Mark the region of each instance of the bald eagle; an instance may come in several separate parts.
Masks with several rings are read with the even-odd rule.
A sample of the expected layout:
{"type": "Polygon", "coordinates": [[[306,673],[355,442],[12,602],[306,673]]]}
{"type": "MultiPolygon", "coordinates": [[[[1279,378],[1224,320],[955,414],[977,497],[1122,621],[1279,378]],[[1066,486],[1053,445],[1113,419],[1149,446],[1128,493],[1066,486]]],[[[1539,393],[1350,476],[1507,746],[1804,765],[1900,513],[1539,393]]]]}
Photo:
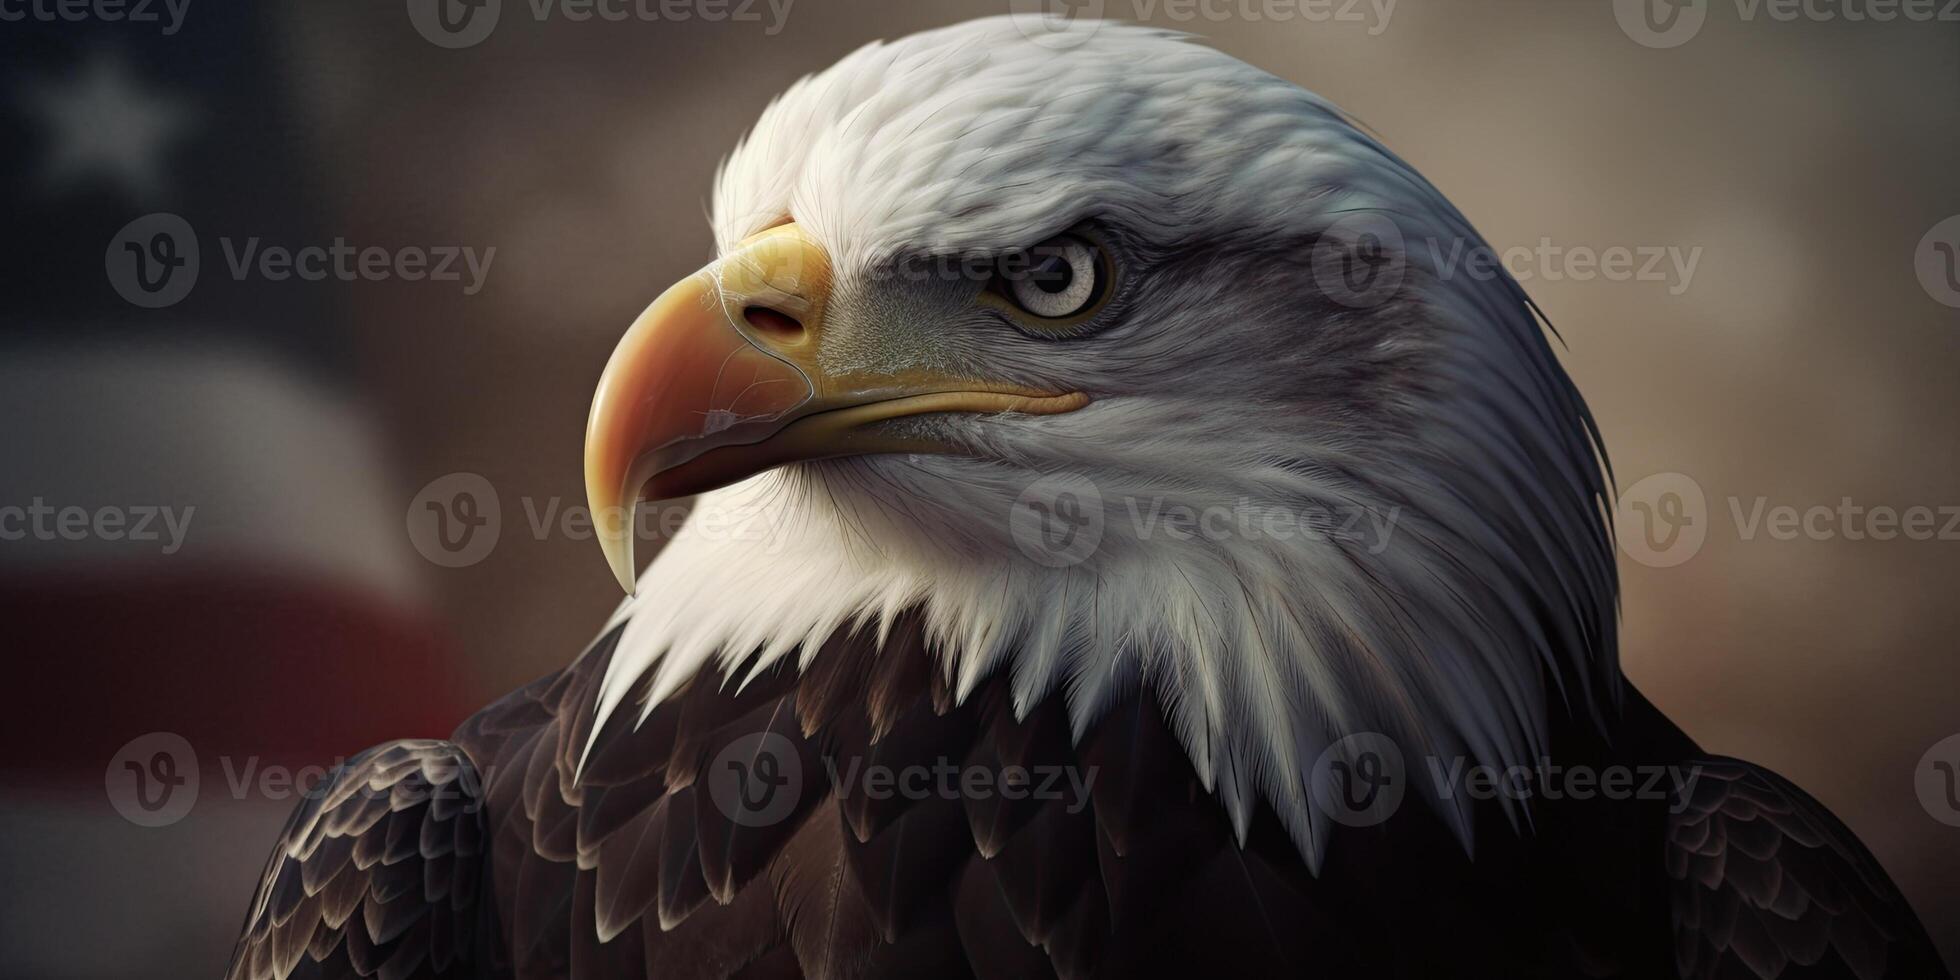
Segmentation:
{"type": "Polygon", "coordinates": [[[1318,96],[1176,34],[1120,24],[994,18],[867,46],[782,93],[718,172],[712,204],[718,259],[660,295],[626,332],[597,386],[586,439],[586,483],[605,552],[629,598],[574,663],[482,710],[445,741],[391,742],[348,761],[292,815],[252,901],[230,977],[1070,977],[1152,975],[1921,978],[1946,975],[1921,925],[1866,848],[1820,805],[1773,772],[1704,752],[1624,681],[1617,660],[1617,582],[1600,436],[1524,293],[1511,277],[1453,275],[1432,243],[1483,244],[1462,215],[1413,169],[1318,96]],[[636,577],[634,503],[699,494],[689,525],[636,577]]]}

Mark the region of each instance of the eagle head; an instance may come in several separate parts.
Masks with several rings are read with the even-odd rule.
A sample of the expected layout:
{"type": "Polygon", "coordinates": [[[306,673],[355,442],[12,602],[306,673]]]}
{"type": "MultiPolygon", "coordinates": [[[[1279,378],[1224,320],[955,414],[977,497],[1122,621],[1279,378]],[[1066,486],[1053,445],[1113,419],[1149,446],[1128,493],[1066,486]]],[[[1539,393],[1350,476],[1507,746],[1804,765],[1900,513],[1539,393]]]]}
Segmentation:
{"type": "Polygon", "coordinates": [[[1153,688],[1198,771],[1243,832],[1257,803],[1270,803],[1305,849],[1321,838],[1307,783],[1316,759],[1350,734],[1376,732],[1429,752],[1506,766],[1539,758],[1552,706],[1596,717],[1616,704],[1615,576],[1597,432],[1520,287],[1504,273],[1473,277],[1445,260],[1483,241],[1431,184],[1319,96],[1181,36],[1136,26],[996,17],[865,47],[781,94],[719,170],[712,205],[718,259],[660,295],[625,333],[598,386],[587,431],[586,481],[607,557],[630,596],[598,710],[607,715],[637,689],[650,707],[704,668],[756,672],[792,655],[806,662],[836,629],[884,630],[913,610],[955,695],[1004,672],[1019,710],[1062,696],[1079,733],[1125,690],[1153,688]],[[634,583],[632,504],[703,493],[688,524],[634,583]]]}

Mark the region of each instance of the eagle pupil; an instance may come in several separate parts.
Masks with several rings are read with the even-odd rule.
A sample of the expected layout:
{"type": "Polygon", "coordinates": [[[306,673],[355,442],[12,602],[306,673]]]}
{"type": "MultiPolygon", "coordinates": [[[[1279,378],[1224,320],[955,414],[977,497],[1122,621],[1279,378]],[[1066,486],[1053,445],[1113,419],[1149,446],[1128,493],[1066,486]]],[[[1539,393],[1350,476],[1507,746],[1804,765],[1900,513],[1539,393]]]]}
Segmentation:
{"type": "Polygon", "coordinates": [[[1058,294],[1067,290],[1072,282],[1074,274],[1072,266],[1064,255],[1051,253],[1040,257],[1028,274],[1037,287],[1047,294],[1058,294]]]}

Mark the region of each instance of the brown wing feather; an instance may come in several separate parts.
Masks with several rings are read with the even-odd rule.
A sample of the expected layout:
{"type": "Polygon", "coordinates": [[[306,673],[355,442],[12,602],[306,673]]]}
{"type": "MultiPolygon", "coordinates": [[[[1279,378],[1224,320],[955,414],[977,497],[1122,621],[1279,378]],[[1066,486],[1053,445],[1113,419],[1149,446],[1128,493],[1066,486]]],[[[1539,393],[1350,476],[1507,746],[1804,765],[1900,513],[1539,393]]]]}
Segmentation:
{"type": "Polygon", "coordinates": [[[482,920],[480,874],[486,832],[477,770],[459,747],[447,742],[424,740],[389,743],[363,752],[334,770],[297,808],[281,834],[253,901],[226,977],[232,980],[271,980],[293,976],[348,978],[380,975],[403,980],[477,976],[483,961],[478,940],[482,920]]]}
{"type": "Polygon", "coordinates": [[[770,878],[780,911],[803,974],[813,980],[862,976],[881,938],[856,880],[849,870],[845,850],[845,830],[834,799],[825,801],[789,842],[771,868],[770,878]]]}
{"type": "Polygon", "coordinates": [[[462,727],[456,739],[485,759],[502,956],[519,978],[564,975],[781,976],[793,966],[802,976],[1091,975],[1128,935],[1148,940],[1189,910],[1181,890],[1232,841],[1221,813],[1197,783],[1152,699],[1120,705],[1078,750],[1059,698],[1016,717],[1004,678],[991,679],[957,705],[924,646],[916,616],[907,616],[882,651],[869,631],[840,631],[798,674],[788,660],[738,688],[709,676],[695,678],[641,720],[635,697],[606,720],[579,769],[614,636],[603,639],[571,668],[515,693],[462,727]],[[780,763],[800,774],[791,805],[760,825],[730,811],[715,781],[754,768],[752,735],[792,746],[780,763]],[[893,776],[882,792],[869,792],[863,775],[874,768],[893,776]],[[975,795],[963,783],[967,771],[982,772],[989,790],[975,795]],[[894,792],[908,771],[925,778],[894,792]],[[1095,796],[1075,799],[1085,781],[1095,796]]]}
{"type": "MultiPolygon", "coordinates": [[[[1597,858],[1654,846],[1660,815],[1607,825],[1589,811],[1540,809],[1532,835],[1483,839],[1473,861],[1446,824],[1420,806],[1403,808],[1388,827],[1334,828],[1340,842],[1316,879],[1271,811],[1259,808],[1242,840],[1170,731],[1156,695],[1140,684],[1077,739],[1059,697],[1016,715],[1005,677],[988,678],[956,704],[910,617],[882,651],[872,631],[840,631],[799,672],[795,655],[739,686],[710,673],[693,679],[640,720],[646,683],[602,724],[579,770],[613,639],[604,639],[569,669],[521,690],[466,724],[455,739],[483,764],[499,965],[514,976],[1066,977],[1314,971],[1424,977],[1473,963],[1520,977],[1653,974],[1640,951],[1666,949],[1666,922],[1644,885],[1622,889],[1631,904],[1594,902],[1572,883],[1622,876],[1627,862],[1597,858]],[[728,781],[771,777],[794,772],[771,819],[729,809],[728,781]],[[1074,775],[1042,796],[1029,784],[1050,769],[1074,775]],[[784,749],[765,767],[754,738],[784,749]],[[1440,939],[1434,946],[1401,942],[1411,929],[1440,939]],[[881,792],[868,792],[869,769],[888,773],[881,792]],[[906,789],[905,771],[928,777],[906,789]]],[[[1675,828],[1681,886],[1699,889],[1679,910],[1700,976],[1758,963],[1759,950],[1776,949],[1792,963],[1834,962],[1893,970],[1846,976],[1899,976],[1918,940],[1894,927],[1902,907],[1841,828],[1787,801],[1781,785],[1738,777],[1675,828]],[[1790,917],[1791,891],[1764,891],[1743,865],[1771,862],[1811,903],[1790,917]],[[1708,846],[1727,855],[1710,871],[1708,846]],[[1828,912],[1828,930],[1807,928],[1828,912]]],[[[283,910],[348,902],[329,869],[406,840],[391,837],[321,851],[318,895],[288,882],[269,900],[283,910]]],[[[384,962],[388,951],[363,937],[346,955],[362,969],[384,962]]],[[[407,941],[453,952],[466,938],[448,926],[407,941]]],[[[306,936],[262,956],[312,948],[306,936]]]]}

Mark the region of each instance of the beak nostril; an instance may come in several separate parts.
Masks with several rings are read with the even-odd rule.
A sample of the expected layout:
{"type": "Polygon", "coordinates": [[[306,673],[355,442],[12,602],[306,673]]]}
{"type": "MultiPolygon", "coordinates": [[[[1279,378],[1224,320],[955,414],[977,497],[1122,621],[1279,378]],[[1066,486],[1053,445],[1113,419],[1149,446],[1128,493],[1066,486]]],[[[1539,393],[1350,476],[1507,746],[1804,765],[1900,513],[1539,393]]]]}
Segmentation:
{"type": "Polygon", "coordinates": [[[779,339],[788,340],[800,339],[805,331],[801,322],[795,318],[772,308],[761,306],[748,306],[743,309],[744,319],[752,326],[763,334],[779,339]]]}

